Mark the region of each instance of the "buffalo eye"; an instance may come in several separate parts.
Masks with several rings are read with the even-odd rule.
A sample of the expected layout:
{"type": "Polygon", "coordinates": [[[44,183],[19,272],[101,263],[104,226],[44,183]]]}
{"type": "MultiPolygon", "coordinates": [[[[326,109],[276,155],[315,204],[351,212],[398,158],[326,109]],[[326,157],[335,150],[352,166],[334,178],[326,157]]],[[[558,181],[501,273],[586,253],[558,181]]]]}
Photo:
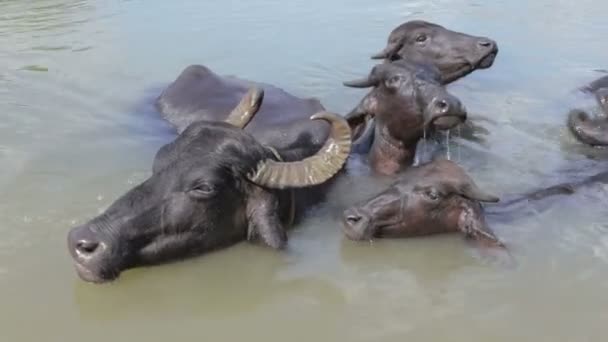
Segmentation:
{"type": "Polygon", "coordinates": [[[429,188],[424,191],[424,193],[425,197],[431,201],[435,202],[439,200],[442,197],[441,194],[437,189],[433,188],[429,188]]]}
{"type": "Polygon", "coordinates": [[[214,195],[215,193],[215,188],[210,184],[206,183],[202,183],[197,185],[189,191],[189,194],[193,197],[200,199],[205,199],[210,197],[214,195]]]}
{"type": "Polygon", "coordinates": [[[418,34],[420,35],[416,36],[415,41],[419,43],[421,43],[425,42],[428,38],[425,34],[418,34]]]}
{"type": "Polygon", "coordinates": [[[386,87],[390,89],[398,89],[402,81],[402,77],[398,75],[394,75],[394,76],[389,77],[385,82],[386,87]]]}

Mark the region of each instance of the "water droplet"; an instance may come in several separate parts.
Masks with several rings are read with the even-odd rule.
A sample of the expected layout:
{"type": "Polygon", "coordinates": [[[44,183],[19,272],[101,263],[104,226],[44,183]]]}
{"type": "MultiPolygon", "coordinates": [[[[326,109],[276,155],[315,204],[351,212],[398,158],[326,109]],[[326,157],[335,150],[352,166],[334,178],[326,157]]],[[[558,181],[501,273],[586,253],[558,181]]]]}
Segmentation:
{"type": "Polygon", "coordinates": [[[446,156],[448,160],[451,160],[450,145],[450,130],[447,130],[446,133],[446,156]]]}
{"type": "MultiPolygon", "coordinates": [[[[457,144],[457,161],[460,162],[461,160],[461,148],[460,144],[457,144]]],[[[457,129],[458,136],[460,139],[461,135],[461,126],[459,125],[458,124],[457,129]]]]}
{"type": "Polygon", "coordinates": [[[423,136],[421,152],[422,153],[421,158],[423,163],[426,158],[426,127],[424,127],[423,130],[423,136]]]}

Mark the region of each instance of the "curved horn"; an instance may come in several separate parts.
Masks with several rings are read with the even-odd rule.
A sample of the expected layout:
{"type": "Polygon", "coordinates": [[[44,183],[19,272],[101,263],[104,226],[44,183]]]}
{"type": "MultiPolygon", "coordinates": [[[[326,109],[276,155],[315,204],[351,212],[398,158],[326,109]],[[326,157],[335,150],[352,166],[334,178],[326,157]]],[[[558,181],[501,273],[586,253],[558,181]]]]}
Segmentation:
{"type": "Polygon", "coordinates": [[[374,112],[373,105],[370,105],[371,100],[368,94],[351,112],[344,116],[349,125],[351,129],[352,139],[353,142],[357,141],[366,128],[369,121],[375,117],[374,112]]]}
{"type": "Polygon", "coordinates": [[[391,58],[401,47],[403,45],[399,42],[391,42],[393,43],[388,43],[386,47],[380,52],[371,56],[371,59],[387,59],[391,58]]]}
{"type": "Polygon", "coordinates": [[[367,77],[351,81],[343,82],[343,85],[350,87],[357,88],[366,88],[376,86],[380,83],[389,67],[387,64],[379,64],[374,66],[367,77]]]}
{"type": "Polygon", "coordinates": [[[289,187],[306,187],[321,184],[325,182],[332,177],[342,168],[350,153],[351,147],[351,130],[346,120],[339,115],[327,112],[319,112],[310,117],[311,120],[327,120],[331,125],[331,130],[325,143],[319,151],[314,155],[300,161],[288,162],[280,162],[269,159],[262,161],[254,172],[248,177],[253,183],[270,188],[282,189],[289,187]]]}
{"type": "Polygon", "coordinates": [[[367,78],[363,78],[355,80],[343,82],[343,85],[348,87],[357,88],[366,88],[375,86],[378,84],[378,80],[374,80],[370,77],[365,77],[367,78]]]}
{"type": "Polygon", "coordinates": [[[243,97],[239,103],[231,112],[226,119],[225,122],[242,129],[246,126],[258,111],[263,101],[264,95],[263,89],[253,86],[248,91],[243,97]]]}
{"type": "Polygon", "coordinates": [[[463,196],[469,199],[478,201],[483,202],[488,202],[495,203],[500,201],[499,197],[487,193],[483,191],[471,180],[469,180],[468,185],[464,186],[461,192],[463,196]]]}

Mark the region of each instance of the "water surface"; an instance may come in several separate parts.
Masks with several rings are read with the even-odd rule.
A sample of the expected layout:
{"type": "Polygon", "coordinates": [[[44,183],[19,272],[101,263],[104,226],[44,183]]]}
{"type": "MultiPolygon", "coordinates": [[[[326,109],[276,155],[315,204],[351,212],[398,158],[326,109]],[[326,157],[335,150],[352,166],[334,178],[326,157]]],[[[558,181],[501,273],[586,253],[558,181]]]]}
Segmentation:
{"type": "Polygon", "coordinates": [[[181,263],[125,272],[117,282],[106,286],[88,285],[77,279],[64,243],[69,228],[99,213],[117,197],[149,175],[156,149],[173,139],[173,133],[147,103],[188,64],[205,64],[216,71],[274,84],[300,96],[317,96],[329,110],[343,113],[351,109],[365,92],[340,86],[342,81],[365,75],[374,63],[368,57],[382,48],[391,28],[409,19],[426,19],[460,31],[489,36],[499,41],[500,52],[493,69],[477,72],[449,87],[474,115],[493,120],[479,123],[490,131],[479,144],[452,138],[450,153],[490,192],[509,194],[607,168],[608,155],[578,147],[563,126],[567,111],[574,106],[593,108],[593,100],[577,94],[576,88],[602,75],[606,66],[607,2],[598,0],[480,1],[467,0],[385,1],[342,0],[171,1],[15,1],[0,1],[0,247],[0,334],[2,341],[120,341],[124,340],[305,341],[599,341],[608,333],[608,228],[606,224],[608,187],[598,186],[557,203],[549,210],[518,221],[491,224],[498,235],[511,246],[516,265],[508,267],[487,260],[457,235],[359,244],[344,240],[339,229],[339,215],[344,206],[380,188],[383,181],[367,183],[359,178],[344,179],[326,206],[312,212],[309,219],[290,234],[290,251],[281,254],[245,244],[181,263]]]}

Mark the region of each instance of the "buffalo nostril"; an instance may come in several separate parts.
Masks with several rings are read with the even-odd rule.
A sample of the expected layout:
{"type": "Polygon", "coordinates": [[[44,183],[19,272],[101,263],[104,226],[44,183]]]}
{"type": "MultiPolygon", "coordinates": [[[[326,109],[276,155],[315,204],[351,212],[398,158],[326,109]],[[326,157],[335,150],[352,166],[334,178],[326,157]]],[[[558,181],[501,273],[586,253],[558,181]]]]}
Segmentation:
{"type": "Polygon", "coordinates": [[[439,110],[443,113],[447,112],[449,108],[449,107],[448,103],[444,100],[439,100],[436,105],[439,110]]]}
{"type": "Polygon", "coordinates": [[[490,47],[492,46],[492,42],[491,42],[487,40],[481,40],[479,41],[478,42],[479,46],[484,47],[490,47]]]}
{"type": "Polygon", "coordinates": [[[97,250],[100,245],[98,242],[91,241],[87,240],[81,240],[76,243],[76,247],[75,247],[78,253],[85,255],[89,255],[93,253],[97,250]]]}
{"type": "Polygon", "coordinates": [[[346,218],[347,223],[351,225],[354,225],[361,221],[362,217],[363,216],[357,215],[348,215],[346,218]]]}

